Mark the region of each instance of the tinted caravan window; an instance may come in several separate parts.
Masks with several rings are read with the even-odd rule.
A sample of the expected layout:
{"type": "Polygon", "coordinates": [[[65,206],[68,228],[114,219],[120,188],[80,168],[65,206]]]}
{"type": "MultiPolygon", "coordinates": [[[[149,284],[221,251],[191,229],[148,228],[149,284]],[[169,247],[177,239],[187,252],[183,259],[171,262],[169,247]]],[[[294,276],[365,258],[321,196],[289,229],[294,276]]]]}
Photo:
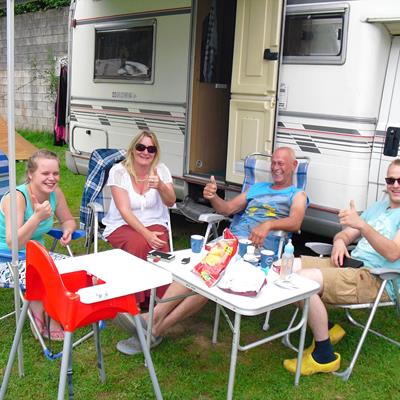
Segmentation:
{"type": "Polygon", "coordinates": [[[95,48],[94,81],[113,81],[117,80],[148,83],[152,83],[154,79],[154,64],[155,30],[156,27],[155,20],[135,21],[121,23],[109,24],[95,27],[95,48]]]}
{"type": "Polygon", "coordinates": [[[309,63],[316,64],[320,63],[333,64],[340,64],[344,63],[345,57],[345,41],[347,34],[347,13],[344,11],[336,13],[318,13],[287,15],[285,25],[284,48],[284,62],[293,63],[309,63]]]}

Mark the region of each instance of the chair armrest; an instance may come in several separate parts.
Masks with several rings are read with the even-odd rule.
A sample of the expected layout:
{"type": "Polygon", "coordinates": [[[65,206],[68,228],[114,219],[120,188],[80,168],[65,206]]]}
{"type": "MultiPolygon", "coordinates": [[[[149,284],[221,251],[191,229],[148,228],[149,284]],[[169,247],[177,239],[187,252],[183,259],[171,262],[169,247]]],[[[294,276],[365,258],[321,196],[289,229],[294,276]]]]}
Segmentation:
{"type": "Polygon", "coordinates": [[[96,213],[103,212],[104,210],[102,205],[98,203],[94,202],[89,202],[87,206],[94,212],[96,213]]]}
{"type": "MultiPolygon", "coordinates": [[[[63,232],[61,229],[57,228],[53,228],[48,232],[47,233],[48,235],[58,240],[62,238],[63,232]]],[[[82,230],[75,230],[72,234],[71,238],[74,240],[81,238],[85,236],[85,232],[82,230]]]]}
{"type": "Polygon", "coordinates": [[[312,251],[321,256],[325,256],[330,255],[333,247],[333,245],[331,244],[319,242],[309,242],[305,243],[305,246],[311,249],[312,251]]]}
{"type": "MultiPolygon", "coordinates": [[[[4,258],[10,261],[11,263],[12,257],[12,252],[7,250],[0,250],[0,258],[4,258]]],[[[26,256],[27,255],[23,252],[19,251],[18,254],[18,259],[21,260],[25,260],[26,256]]]]}
{"type": "Polygon", "coordinates": [[[270,234],[277,237],[281,238],[285,238],[288,237],[289,233],[286,231],[280,230],[276,230],[274,231],[270,231],[269,234],[270,234]]]}
{"type": "Polygon", "coordinates": [[[220,214],[210,213],[204,213],[199,216],[199,221],[210,223],[216,223],[224,220],[228,220],[229,218],[224,216],[220,214]]]}
{"type": "Polygon", "coordinates": [[[400,278],[400,270],[398,270],[390,268],[375,268],[373,269],[369,269],[369,272],[374,275],[379,277],[380,279],[385,280],[390,280],[398,278],[400,278]]]}

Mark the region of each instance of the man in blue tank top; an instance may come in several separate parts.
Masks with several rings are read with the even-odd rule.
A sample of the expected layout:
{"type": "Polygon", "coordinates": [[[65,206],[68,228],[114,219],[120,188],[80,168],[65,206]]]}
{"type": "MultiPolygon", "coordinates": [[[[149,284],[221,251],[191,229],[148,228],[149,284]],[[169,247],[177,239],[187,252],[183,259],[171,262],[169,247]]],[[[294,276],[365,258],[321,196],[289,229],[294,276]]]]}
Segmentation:
{"type": "Polygon", "coordinates": [[[291,148],[281,147],[274,151],[271,161],[271,171],[273,182],[261,182],[253,184],[249,189],[232,199],[226,201],[217,195],[217,186],[213,177],[205,187],[203,193],[204,198],[208,199],[215,210],[222,215],[229,216],[244,211],[240,218],[232,223],[230,229],[236,236],[249,238],[254,244],[277,252],[280,238],[269,233],[272,231],[281,230],[289,232],[296,232],[300,229],[308,202],[306,193],[292,185],[293,174],[297,165],[294,152],[291,148]]]}

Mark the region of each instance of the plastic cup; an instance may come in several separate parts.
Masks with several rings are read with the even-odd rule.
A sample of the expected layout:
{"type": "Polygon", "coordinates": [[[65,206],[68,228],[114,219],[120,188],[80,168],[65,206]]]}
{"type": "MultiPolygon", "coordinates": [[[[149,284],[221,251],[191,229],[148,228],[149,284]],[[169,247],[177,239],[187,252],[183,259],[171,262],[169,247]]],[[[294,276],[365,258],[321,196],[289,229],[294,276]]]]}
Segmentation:
{"type": "Polygon", "coordinates": [[[242,258],[247,252],[247,247],[253,243],[248,239],[242,238],[243,239],[239,239],[239,254],[242,258]]]}
{"type": "Polygon", "coordinates": [[[275,254],[274,251],[265,249],[263,250],[261,250],[260,255],[261,253],[260,265],[262,269],[268,270],[271,268],[274,258],[275,254]]]}
{"type": "Polygon", "coordinates": [[[190,239],[191,245],[191,249],[193,253],[200,253],[203,245],[204,239],[204,237],[200,235],[191,235],[191,241],[190,239]]]}

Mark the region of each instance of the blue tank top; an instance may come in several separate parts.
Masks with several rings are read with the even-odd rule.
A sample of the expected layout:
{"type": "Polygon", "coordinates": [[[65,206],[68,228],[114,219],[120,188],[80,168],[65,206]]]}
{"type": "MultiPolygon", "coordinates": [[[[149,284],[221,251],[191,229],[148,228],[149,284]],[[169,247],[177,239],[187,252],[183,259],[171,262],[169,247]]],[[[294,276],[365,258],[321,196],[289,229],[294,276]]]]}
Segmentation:
{"type": "MultiPolygon", "coordinates": [[[[260,182],[251,186],[246,195],[247,205],[244,211],[238,218],[234,218],[230,228],[233,233],[237,236],[247,238],[254,227],[268,220],[284,218],[289,216],[291,205],[296,194],[302,191],[294,186],[290,186],[286,188],[277,190],[272,188],[272,183],[260,182]]],[[[264,244],[264,248],[272,250],[277,254],[280,238],[271,234],[266,237],[264,244]]]]}
{"type": "MultiPolygon", "coordinates": [[[[44,234],[51,230],[53,226],[55,209],[56,209],[56,196],[55,192],[51,192],[49,201],[51,206],[52,211],[52,215],[48,218],[42,221],[41,221],[31,238],[32,239],[37,241],[44,245],[44,234]]],[[[10,250],[6,242],[6,230],[5,215],[3,209],[3,200],[5,197],[4,195],[0,204],[0,250],[10,250]]],[[[23,223],[25,224],[27,221],[34,213],[31,202],[30,197],[28,193],[28,188],[27,184],[21,184],[16,189],[24,195],[26,206],[23,223]]],[[[24,252],[25,248],[19,250],[24,252]]]]}

